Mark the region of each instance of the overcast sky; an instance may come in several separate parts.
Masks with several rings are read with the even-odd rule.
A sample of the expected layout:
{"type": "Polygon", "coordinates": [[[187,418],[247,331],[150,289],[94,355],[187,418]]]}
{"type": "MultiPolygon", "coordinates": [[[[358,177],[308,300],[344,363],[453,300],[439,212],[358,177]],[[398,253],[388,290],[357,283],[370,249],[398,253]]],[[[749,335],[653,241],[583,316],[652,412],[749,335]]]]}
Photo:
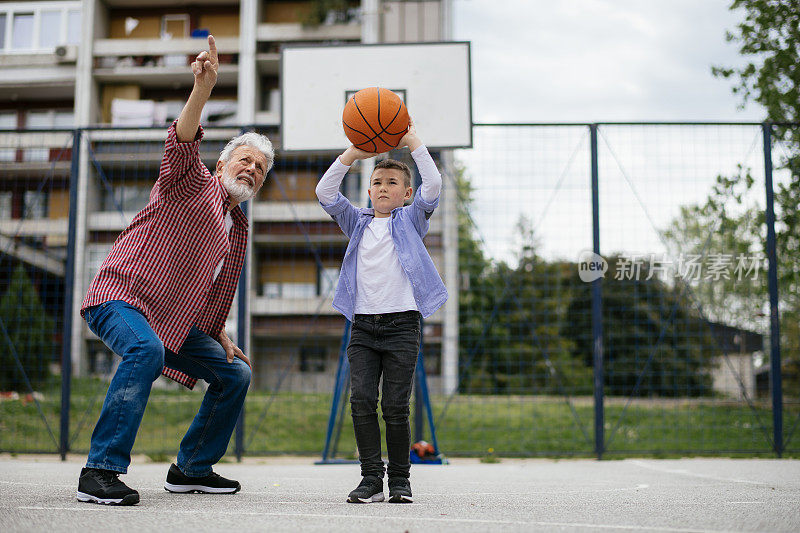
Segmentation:
{"type": "Polygon", "coordinates": [[[731,94],[729,81],[711,76],[711,65],[735,65],[741,62],[736,45],[725,42],[725,30],[734,28],[741,15],[728,11],[729,0],[454,0],[454,39],[471,41],[473,93],[473,117],[475,122],[526,122],[658,120],[762,120],[763,111],[751,103],[746,110],[738,110],[739,98],[731,94]]]}
{"type": "MultiPolygon", "coordinates": [[[[739,110],[740,98],[731,93],[731,81],[712,77],[711,65],[732,66],[743,64],[736,45],[725,42],[725,30],[734,28],[742,15],[728,11],[728,0],[454,0],[454,39],[471,41],[473,122],[516,122],[691,121],[761,121],[765,114],[757,104],[739,110]]],[[[601,252],[665,252],[661,233],[678,214],[680,206],[703,202],[718,175],[733,175],[738,164],[752,169],[757,181],[763,173],[759,127],[712,126],[708,127],[602,128],[599,137],[601,252]]],[[[514,225],[521,215],[531,220],[544,256],[577,259],[579,251],[591,246],[591,198],[587,130],[580,128],[485,129],[474,130],[474,149],[456,152],[475,190],[471,213],[490,256],[507,258],[517,246],[513,243],[514,225]]],[[[760,201],[761,193],[756,189],[754,198],[760,201]]]]}

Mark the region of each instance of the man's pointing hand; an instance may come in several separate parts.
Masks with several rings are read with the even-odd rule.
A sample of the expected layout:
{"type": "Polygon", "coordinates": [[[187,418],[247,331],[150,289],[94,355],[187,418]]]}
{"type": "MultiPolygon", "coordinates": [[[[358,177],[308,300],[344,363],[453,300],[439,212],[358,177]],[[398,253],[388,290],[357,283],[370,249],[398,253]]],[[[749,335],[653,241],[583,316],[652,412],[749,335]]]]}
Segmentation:
{"type": "Polygon", "coordinates": [[[219,65],[218,60],[218,55],[214,37],[209,34],[208,39],[209,50],[201,52],[197,57],[195,61],[190,65],[195,78],[195,85],[210,92],[216,83],[218,74],[217,74],[219,65]]]}

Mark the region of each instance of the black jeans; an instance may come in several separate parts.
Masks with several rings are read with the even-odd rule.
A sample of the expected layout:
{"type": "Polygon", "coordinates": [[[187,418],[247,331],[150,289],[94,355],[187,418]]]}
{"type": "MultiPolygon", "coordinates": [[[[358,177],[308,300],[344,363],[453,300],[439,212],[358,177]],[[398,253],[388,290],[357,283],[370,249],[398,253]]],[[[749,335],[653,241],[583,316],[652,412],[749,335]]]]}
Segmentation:
{"type": "Polygon", "coordinates": [[[351,410],[361,465],[361,475],[384,476],[384,466],[381,457],[381,439],[377,414],[378,392],[379,383],[382,375],[381,411],[386,425],[386,442],[389,461],[388,477],[409,477],[410,469],[409,453],[410,449],[409,401],[420,342],[420,313],[415,311],[373,315],[355,315],[347,352],[351,373],[351,410]]]}

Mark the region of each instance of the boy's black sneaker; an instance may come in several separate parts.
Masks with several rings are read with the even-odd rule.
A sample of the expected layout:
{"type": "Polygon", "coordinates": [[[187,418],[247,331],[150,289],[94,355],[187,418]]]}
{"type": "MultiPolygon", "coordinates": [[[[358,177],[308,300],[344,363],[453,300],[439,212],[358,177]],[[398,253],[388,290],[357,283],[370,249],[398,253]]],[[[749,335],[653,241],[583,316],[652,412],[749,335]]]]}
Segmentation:
{"type": "Polygon", "coordinates": [[[242,487],[238,481],[226,479],[214,472],[206,476],[200,477],[193,477],[187,476],[173,463],[169,469],[164,487],[168,491],[174,493],[189,493],[196,492],[201,493],[230,494],[238,492],[242,487]]]}
{"type": "Polygon", "coordinates": [[[347,501],[350,503],[371,503],[384,501],[383,484],[383,479],[376,476],[364,476],[357,488],[350,492],[347,501]]]}
{"type": "Polygon", "coordinates": [[[412,494],[409,479],[402,477],[393,477],[388,479],[389,495],[389,503],[413,503],[412,494]]]}
{"type": "Polygon", "coordinates": [[[112,505],[134,505],[140,502],[139,492],[126,486],[118,477],[120,473],[108,470],[89,468],[83,468],[80,475],[77,496],[78,501],[112,505]]]}

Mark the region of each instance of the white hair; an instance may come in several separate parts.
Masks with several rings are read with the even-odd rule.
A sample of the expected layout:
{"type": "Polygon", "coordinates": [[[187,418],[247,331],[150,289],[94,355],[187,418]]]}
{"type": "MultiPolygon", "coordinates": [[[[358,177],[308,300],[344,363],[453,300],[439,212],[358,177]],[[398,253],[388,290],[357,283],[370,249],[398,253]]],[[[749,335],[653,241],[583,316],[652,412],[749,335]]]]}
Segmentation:
{"type": "Polygon", "coordinates": [[[241,146],[250,146],[258,150],[264,154],[267,160],[267,167],[265,170],[265,174],[271,169],[274,163],[274,150],[272,144],[266,136],[253,132],[248,132],[236,137],[232,138],[223,149],[220,154],[219,160],[226,164],[229,161],[234,150],[241,146]]]}

